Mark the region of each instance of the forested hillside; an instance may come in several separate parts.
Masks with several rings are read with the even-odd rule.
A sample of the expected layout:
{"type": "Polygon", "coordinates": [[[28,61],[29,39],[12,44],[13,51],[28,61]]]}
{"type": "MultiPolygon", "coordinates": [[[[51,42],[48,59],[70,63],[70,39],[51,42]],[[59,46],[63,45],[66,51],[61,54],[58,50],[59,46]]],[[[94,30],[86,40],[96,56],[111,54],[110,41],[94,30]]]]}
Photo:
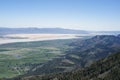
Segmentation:
{"type": "Polygon", "coordinates": [[[108,35],[110,36],[106,35],[102,35],[100,36],[96,36],[92,38],[84,40],[78,40],[68,45],[70,46],[74,47],[73,48],[66,51],[66,55],[64,55],[59,58],[54,59],[50,61],[49,61],[43,65],[38,67],[35,67],[36,70],[32,70],[28,71],[29,72],[25,75],[33,75],[44,74],[60,72],[66,72],[79,68],[87,67],[93,63],[95,61],[102,58],[106,57],[111,54],[119,51],[120,49],[120,37],[116,36],[108,35]]]}
{"type": "Polygon", "coordinates": [[[56,74],[42,75],[33,76],[21,78],[17,78],[13,80],[120,80],[120,75],[119,77],[120,71],[120,52],[119,52],[115,54],[113,54],[107,57],[102,59],[95,62],[89,67],[82,69],[81,68],[70,72],[60,73],[56,74]]]}

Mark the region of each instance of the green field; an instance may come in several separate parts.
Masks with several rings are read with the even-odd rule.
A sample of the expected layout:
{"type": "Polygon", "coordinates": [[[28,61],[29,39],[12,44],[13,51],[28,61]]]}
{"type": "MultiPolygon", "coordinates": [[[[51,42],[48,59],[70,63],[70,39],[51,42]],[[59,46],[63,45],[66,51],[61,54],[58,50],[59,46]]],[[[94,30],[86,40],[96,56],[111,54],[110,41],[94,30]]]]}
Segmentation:
{"type": "Polygon", "coordinates": [[[9,78],[14,77],[18,75],[24,74],[25,73],[29,70],[33,68],[37,65],[37,66],[39,65],[40,66],[46,62],[53,59],[53,58],[61,56],[65,54],[65,51],[69,49],[70,47],[71,49],[71,47],[67,45],[75,40],[72,39],[68,39],[64,40],[56,40],[44,41],[28,42],[11,43],[7,44],[0,45],[0,78],[9,78]]]}

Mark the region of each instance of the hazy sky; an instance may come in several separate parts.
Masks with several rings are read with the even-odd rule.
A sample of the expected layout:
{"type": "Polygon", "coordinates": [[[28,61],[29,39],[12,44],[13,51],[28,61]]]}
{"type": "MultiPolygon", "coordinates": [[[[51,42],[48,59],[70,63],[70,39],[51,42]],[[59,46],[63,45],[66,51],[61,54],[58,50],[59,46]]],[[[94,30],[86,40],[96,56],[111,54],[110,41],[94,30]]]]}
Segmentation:
{"type": "Polygon", "coordinates": [[[86,30],[119,30],[120,32],[120,0],[0,0],[0,27],[41,27],[47,28],[45,27],[53,27],[68,28],[86,30]]]}

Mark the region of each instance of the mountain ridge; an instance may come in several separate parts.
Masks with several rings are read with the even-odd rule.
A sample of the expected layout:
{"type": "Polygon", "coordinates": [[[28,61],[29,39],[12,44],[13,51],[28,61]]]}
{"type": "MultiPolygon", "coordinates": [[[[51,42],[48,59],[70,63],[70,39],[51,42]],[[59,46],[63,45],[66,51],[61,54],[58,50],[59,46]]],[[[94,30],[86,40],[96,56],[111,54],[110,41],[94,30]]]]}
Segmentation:
{"type": "Polygon", "coordinates": [[[36,34],[34,33],[45,33],[58,34],[88,34],[88,32],[83,30],[75,30],[71,29],[57,28],[0,28],[0,34],[26,34],[24,33],[29,34],[27,33],[31,34],[30,33],[36,34]]]}
{"type": "Polygon", "coordinates": [[[101,35],[107,35],[105,34],[110,35],[118,35],[120,32],[120,31],[95,31],[81,30],[73,29],[69,29],[65,28],[67,29],[63,28],[45,28],[31,27],[21,28],[23,27],[19,28],[12,28],[4,27],[0,27],[0,35],[11,34],[38,34],[39,33],[44,34],[42,33],[47,34],[89,34],[98,35],[96,34],[101,35]]]}
{"type": "Polygon", "coordinates": [[[100,35],[102,36],[98,35],[100,36],[96,36],[92,38],[84,40],[79,40],[74,42],[69,45],[75,48],[66,51],[66,55],[60,57],[46,63],[42,66],[37,68],[35,66],[36,70],[32,71],[32,70],[27,73],[26,75],[31,75],[46,74],[60,72],[66,72],[82,67],[80,68],[86,67],[90,65],[95,61],[102,58],[107,57],[107,56],[120,50],[120,38],[118,36],[108,35],[110,36],[106,35],[100,35]]]}

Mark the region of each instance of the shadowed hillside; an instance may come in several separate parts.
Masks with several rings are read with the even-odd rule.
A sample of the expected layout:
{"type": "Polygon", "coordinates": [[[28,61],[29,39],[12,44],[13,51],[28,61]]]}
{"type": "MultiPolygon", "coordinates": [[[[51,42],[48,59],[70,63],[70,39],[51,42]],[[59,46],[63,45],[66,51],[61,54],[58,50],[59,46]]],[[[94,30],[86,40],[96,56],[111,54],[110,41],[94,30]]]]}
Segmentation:
{"type": "Polygon", "coordinates": [[[90,66],[93,62],[97,60],[108,56],[109,55],[119,51],[120,49],[120,37],[116,36],[108,35],[110,36],[106,35],[101,35],[103,36],[96,36],[92,38],[84,40],[79,40],[72,42],[74,43],[69,44],[69,46],[73,47],[72,49],[68,49],[65,54],[67,55],[64,55],[58,58],[56,58],[43,64],[42,66],[33,66],[33,69],[31,69],[23,76],[39,75],[52,73],[67,72],[80,68],[82,68],[90,66]]]}
{"type": "Polygon", "coordinates": [[[107,57],[102,59],[95,62],[89,67],[83,69],[79,69],[69,72],[54,74],[44,75],[38,76],[40,75],[27,77],[21,78],[17,78],[13,80],[120,80],[120,75],[119,77],[120,71],[120,52],[119,52],[115,54],[113,54],[107,57]]]}

